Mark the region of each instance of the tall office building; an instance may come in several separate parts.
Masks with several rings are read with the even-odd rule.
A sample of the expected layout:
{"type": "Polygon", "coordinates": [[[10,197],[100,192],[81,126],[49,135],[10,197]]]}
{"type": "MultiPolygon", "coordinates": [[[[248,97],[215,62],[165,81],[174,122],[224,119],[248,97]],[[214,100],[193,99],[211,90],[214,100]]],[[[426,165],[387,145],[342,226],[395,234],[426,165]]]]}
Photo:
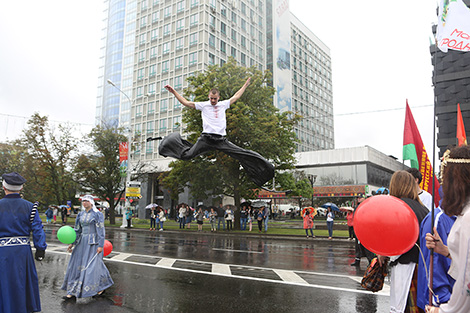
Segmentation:
{"type": "Polygon", "coordinates": [[[101,66],[96,111],[96,122],[122,126],[132,130],[135,150],[133,158],[141,160],[158,159],[157,148],[158,142],[144,140],[149,137],[164,136],[171,132],[181,130],[181,120],[182,106],[163,88],[168,83],[180,92],[187,86],[186,78],[196,72],[204,71],[211,64],[223,64],[231,56],[242,66],[254,66],[261,70],[270,69],[273,73],[273,84],[276,89],[274,104],[282,111],[294,111],[304,117],[295,130],[300,142],[297,147],[298,152],[334,148],[334,135],[332,93],[331,62],[329,49],[289,11],[288,1],[264,0],[105,0],[106,6],[101,66]],[[129,98],[107,83],[108,79],[117,85],[129,98]]]}

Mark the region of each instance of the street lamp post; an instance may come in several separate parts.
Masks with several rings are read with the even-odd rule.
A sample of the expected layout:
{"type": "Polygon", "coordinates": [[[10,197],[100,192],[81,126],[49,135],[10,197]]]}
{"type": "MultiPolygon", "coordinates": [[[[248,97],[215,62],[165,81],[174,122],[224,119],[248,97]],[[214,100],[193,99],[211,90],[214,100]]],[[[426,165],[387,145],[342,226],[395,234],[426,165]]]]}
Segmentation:
{"type": "MultiPolygon", "coordinates": [[[[130,164],[131,158],[131,147],[132,133],[130,128],[129,126],[128,137],[128,160],[126,178],[126,183],[125,188],[129,187],[129,184],[131,180],[131,168],[130,164]]],[[[111,85],[115,88],[127,98],[130,104],[130,108],[132,109],[133,102],[128,95],[124,92],[109,79],[108,78],[107,83],[111,85]]],[[[130,202],[126,195],[125,197],[126,201],[125,208],[130,207],[130,202]]]]}

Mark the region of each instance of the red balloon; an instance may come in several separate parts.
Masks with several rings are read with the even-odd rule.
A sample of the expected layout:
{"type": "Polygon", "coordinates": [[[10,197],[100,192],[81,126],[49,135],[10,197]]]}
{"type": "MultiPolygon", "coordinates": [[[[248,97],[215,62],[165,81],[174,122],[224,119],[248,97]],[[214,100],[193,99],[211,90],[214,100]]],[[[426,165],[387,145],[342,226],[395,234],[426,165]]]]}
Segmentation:
{"type": "Polygon", "coordinates": [[[113,246],[110,241],[106,240],[105,240],[103,249],[104,253],[104,257],[105,256],[109,255],[112,251],[113,250],[113,246]]]}
{"type": "Polygon", "coordinates": [[[409,206],[403,201],[393,196],[385,195],[378,195],[367,199],[359,205],[354,216],[354,231],[359,241],[369,250],[379,255],[390,256],[399,255],[404,253],[411,249],[416,242],[419,234],[419,225],[415,214],[409,206]]]}

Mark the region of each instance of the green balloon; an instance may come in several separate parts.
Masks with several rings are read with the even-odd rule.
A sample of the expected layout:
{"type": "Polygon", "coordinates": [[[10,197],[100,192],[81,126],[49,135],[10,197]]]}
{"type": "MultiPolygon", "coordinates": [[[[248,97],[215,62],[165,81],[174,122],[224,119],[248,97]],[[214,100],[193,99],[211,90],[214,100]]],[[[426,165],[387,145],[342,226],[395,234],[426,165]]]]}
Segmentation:
{"type": "Polygon", "coordinates": [[[76,233],[74,229],[72,227],[68,226],[62,226],[57,232],[57,237],[59,241],[65,244],[72,244],[76,239],[76,233]]]}

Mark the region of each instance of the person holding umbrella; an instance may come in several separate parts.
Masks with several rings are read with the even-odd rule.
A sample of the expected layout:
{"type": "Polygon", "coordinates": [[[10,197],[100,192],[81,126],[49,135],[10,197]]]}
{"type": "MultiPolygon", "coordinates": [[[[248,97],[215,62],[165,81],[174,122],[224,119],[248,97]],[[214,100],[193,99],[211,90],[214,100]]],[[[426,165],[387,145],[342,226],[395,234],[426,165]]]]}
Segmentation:
{"type": "Polygon", "coordinates": [[[334,218],[334,214],[331,207],[328,207],[327,210],[327,219],[326,219],[328,231],[328,235],[329,235],[328,239],[330,240],[332,239],[333,231],[334,218]]]}
{"type": "Polygon", "coordinates": [[[304,228],[306,233],[306,237],[309,238],[308,230],[309,231],[310,229],[311,236],[312,238],[316,238],[315,237],[313,233],[313,228],[314,224],[313,219],[314,216],[313,211],[314,209],[310,207],[307,208],[306,208],[302,211],[303,221],[303,228],[304,228]]]}

